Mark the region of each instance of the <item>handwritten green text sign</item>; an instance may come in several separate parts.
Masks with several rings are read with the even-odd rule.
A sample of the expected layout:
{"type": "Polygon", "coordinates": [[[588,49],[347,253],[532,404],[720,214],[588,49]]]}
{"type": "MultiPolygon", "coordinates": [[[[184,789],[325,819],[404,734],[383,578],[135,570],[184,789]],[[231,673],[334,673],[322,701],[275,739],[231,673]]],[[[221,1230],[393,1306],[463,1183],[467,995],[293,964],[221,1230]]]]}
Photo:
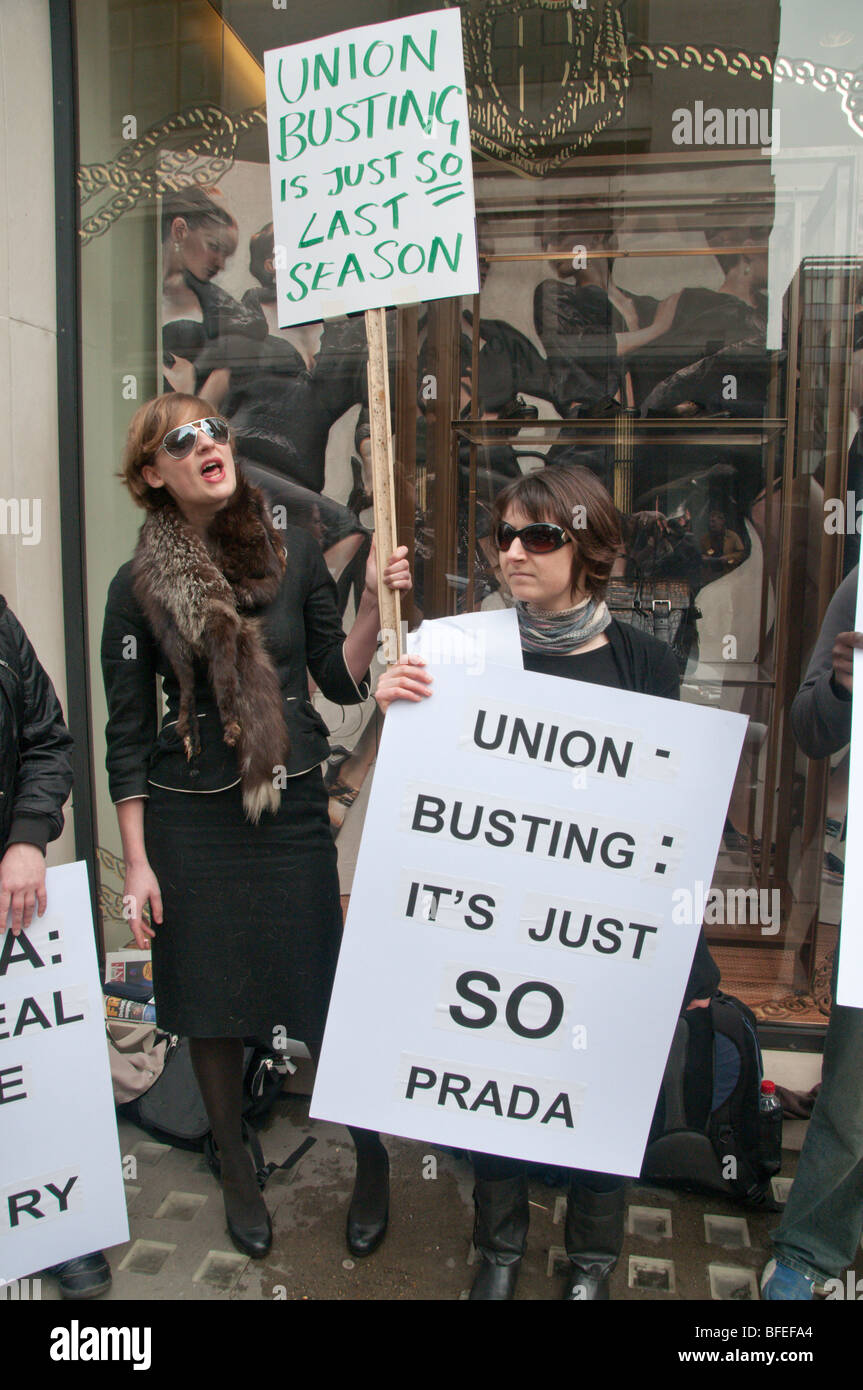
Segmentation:
{"type": "Polygon", "coordinates": [[[319,40],[268,51],[265,56],[268,125],[279,321],[282,327],[362,310],[478,292],[472,173],[459,10],[439,11],[346,31],[319,40]]]}

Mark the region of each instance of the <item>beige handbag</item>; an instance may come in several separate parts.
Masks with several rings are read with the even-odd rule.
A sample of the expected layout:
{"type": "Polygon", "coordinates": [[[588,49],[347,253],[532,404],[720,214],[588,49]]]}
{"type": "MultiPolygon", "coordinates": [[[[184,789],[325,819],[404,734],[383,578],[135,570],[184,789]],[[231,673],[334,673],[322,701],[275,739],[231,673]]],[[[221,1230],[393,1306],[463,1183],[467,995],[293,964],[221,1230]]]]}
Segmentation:
{"type": "Polygon", "coordinates": [[[143,1095],[162,1074],[168,1038],[164,1033],[160,1035],[154,1023],[140,1023],[124,1020],[107,1020],[106,1032],[115,1105],[127,1103],[143,1095]]]}

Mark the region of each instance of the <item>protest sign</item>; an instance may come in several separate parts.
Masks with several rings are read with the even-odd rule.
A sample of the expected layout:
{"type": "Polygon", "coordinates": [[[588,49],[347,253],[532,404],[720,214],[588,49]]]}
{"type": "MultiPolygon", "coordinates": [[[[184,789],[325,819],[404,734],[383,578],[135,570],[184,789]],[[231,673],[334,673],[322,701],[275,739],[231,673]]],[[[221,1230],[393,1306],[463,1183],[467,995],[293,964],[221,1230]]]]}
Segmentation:
{"type": "Polygon", "coordinates": [[[435,667],[434,695],[426,701],[390,707],[381,744],[312,1105],[313,1116],[452,1146],[622,1174],[637,1174],[700,926],[675,911],[675,891],[711,879],[747,719],[739,715],[484,663],[435,667]]]}
{"type": "MultiPolygon", "coordinates": [[[[863,893],[863,780],[863,700],[856,698],[852,706],[848,802],[842,915],[836,993],[836,1004],[863,1009],[863,919],[858,907],[863,893]]],[[[863,684],[863,652],[856,650],[853,657],[853,677],[855,688],[859,690],[863,684]]],[[[863,632],[863,590],[858,577],[858,589],[855,624],[855,631],[863,632]]]]}
{"type": "Polygon", "coordinates": [[[446,10],[373,25],[264,53],[279,324],[283,327],[358,311],[478,292],[471,154],[459,10],[446,10]]]}
{"type": "Polygon", "coordinates": [[[0,1280],[5,1284],[59,1262],[128,1240],[128,1224],[106,1041],[99,971],[96,958],[86,865],[80,862],[47,871],[47,912],[16,938],[9,929],[0,938],[0,1280]]]}

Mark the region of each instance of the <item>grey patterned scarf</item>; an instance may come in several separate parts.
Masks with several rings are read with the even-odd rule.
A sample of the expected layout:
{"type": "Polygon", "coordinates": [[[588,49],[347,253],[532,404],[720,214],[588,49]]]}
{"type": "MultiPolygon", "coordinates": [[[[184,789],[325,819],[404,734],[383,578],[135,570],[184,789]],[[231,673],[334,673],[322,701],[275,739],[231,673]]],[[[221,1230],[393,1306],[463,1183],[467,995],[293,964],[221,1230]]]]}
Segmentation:
{"type": "Polygon", "coordinates": [[[515,602],[523,651],[568,654],[588,642],[604,631],[613,620],[604,599],[597,601],[591,598],[573,608],[555,612],[540,610],[521,600],[515,602]]]}

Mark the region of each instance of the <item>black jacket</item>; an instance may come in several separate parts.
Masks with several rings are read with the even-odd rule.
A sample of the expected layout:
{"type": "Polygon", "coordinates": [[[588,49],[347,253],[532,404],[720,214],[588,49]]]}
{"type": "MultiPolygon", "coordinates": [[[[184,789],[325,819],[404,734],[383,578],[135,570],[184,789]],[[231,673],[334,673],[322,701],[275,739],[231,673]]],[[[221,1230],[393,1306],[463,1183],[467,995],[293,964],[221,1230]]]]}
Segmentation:
{"type": "MultiPolygon", "coordinates": [[[[130,561],[121,567],[108,590],[101,654],[109,717],[106,729],[109,788],[113,802],[148,795],[148,782],[176,791],[205,793],[224,789],[240,781],[235,749],[225,746],[219,715],[205,663],[195,663],[195,695],[203,751],[190,763],[175,732],[180,690],[171,665],[156,641],[134,595],[130,561]],[[160,731],[157,716],[157,677],[163,678],[168,708],[160,731]]],[[[307,667],[327,699],[343,704],[357,704],[369,696],[367,677],[359,686],[349,674],[343,655],[344,635],[336,606],[336,589],[317,542],[305,531],[288,526],[284,533],[287,556],[287,570],[274,602],[260,611],[266,645],[275,665],[284,697],[284,713],[292,748],[285,772],[291,777],[319,765],[330,753],[325,723],[308,699],[307,667]]]]}
{"type": "Polygon", "coordinates": [[[52,685],[21,625],[0,595],[0,855],[10,843],[21,842],[35,844],[44,852],[48,842],[60,836],[64,822],[62,810],[72,785],[71,737],[65,725],[62,710],[52,685]]]}

